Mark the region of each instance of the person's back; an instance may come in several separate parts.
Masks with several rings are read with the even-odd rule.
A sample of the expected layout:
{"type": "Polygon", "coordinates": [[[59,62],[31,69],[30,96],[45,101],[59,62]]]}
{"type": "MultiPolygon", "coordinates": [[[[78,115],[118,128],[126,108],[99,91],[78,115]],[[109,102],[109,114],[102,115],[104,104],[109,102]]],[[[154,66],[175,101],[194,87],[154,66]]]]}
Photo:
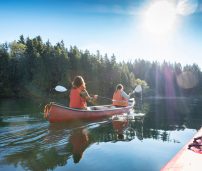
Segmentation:
{"type": "Polygon", "coordinates": [[[81,108],[85,108],[87,107],[86,100],[80,96],[80,95],[82,91],[83,90],[79,87],[80,88],[74,87],[71,89],[70,96],[70,102],[69,106],[72,108],[79,108],[83,109],[81,108]]]}
{"type": "Polygon", "coordinates": [[[72,88],[70,92],[70,100],[69,107],[73,108],[82,109],[87,109],[87,101],[91,102],[91,103],[97,98],[96,94],[94,97],[90,97],[87,91],[86,90],[85,83],[82,77],[80,76],[76,76],[74,79],[73,83],[72,84],[72,88]]]}
{"type": "Polygon", "coordinates": [[[120,84],[118,84],[116,88],[116,90],[113,95],[113,105],[119,107],[129,106],[128,105],[128,100],[130,96],[131,95],[127,95],[123,90],[123,86],[120,84]]]}

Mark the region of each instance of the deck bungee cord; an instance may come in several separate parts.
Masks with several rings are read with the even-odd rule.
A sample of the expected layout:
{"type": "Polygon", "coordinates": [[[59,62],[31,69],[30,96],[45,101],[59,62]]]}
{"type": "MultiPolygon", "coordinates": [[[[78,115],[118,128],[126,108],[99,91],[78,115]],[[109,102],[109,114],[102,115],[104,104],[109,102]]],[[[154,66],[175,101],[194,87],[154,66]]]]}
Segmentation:
{"type": "Polygon", "coordinates": [[[193,142],[188,145],[188,149],[193,151],[194,152],[201,154],[202,154],[202,136],[201,136],[194,138],[193,142]]]}

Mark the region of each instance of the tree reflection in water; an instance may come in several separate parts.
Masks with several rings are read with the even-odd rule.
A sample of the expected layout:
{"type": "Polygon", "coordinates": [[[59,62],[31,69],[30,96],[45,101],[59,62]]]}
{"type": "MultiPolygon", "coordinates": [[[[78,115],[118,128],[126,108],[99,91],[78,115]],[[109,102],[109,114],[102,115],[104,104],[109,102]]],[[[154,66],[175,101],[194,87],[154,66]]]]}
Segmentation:
{"type": "MultiPolygon", "coordinates": [[[[121,120],[105,119],[104,121],[86,122],[81,121],[63,124],[50,124],[40,119],[39,121],[35,120],[28,120],[25,125],[16,125],[20,126],[21,130],[16,130],[17,134],[14,135],[9,131],[20,127],[15,127],[16,123],[14,124],[8,120],[0,119],[1,130],[7,130],[1,134],[0,133],[1,146],[5,153],[0,153],[0,163],[3,165],[11,165],[15,167],[20,166],[27,170],[38,170],[42,171],[49,170],[53,170],[59,166],[63,166],[67,167],[72,165],[72,163],[80,164],[85,155],[86,160],[88,161],[88,157],[85,151],[93,144],[99,145],[99,143],[106,142],[114,143],[122,141],[130,141],[136,138],[136,139],[141,141],[147,139],[179,143],[180,139],[171,137],[170,135],[173,130],[182,130],[186,128],[197,128],[201,123],[201,105],[196,111],[196,104],[189,100],[181,103],[181,99],[170,100],[155,100],[151,99],[148,103],[144,102],[141,112],[145,113],[145,116],[135,116],[132,118],[126,118],[121,120]],[[183,110],[182,104],[186,105],[189,110],[183,110]],[[174,101],[176,103],[173,108],[174,101]],[[169,112],[166,110],[169,108],[169,112]],[[190,114],[189,111],[193,111],[190,114]]],[[[93,155],[97,155],[95,151],[93,155]]],[[[132,143],[138,142],[137,140],[132,143]]],[[[138,109],[134,111],[138,112],[138,109]]]]}

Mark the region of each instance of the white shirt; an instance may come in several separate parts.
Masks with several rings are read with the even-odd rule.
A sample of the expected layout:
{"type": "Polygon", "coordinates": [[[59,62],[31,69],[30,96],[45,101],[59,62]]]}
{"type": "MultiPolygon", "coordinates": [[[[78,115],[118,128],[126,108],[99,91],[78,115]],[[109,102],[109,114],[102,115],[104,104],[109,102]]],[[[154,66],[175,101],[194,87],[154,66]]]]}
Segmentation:
{"type": "Polygon", "coordinates": [[[131,97],[128,95],[122,90],[121,92],[121,96],[127,99],[129,99],[131,97]]]}

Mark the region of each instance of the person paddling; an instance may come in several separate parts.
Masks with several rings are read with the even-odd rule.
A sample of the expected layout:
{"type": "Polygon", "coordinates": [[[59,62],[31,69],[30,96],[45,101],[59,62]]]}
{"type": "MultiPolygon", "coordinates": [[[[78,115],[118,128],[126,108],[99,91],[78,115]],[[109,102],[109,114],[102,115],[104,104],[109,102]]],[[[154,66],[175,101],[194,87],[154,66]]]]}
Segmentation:
{"type": "Polygon", "coordinates": [[[113,95],[113,105],[119,107],[123,107],[128,106],[128,101],[130,97],[130,95],[133,93],[129,93],[129,95],[126,94],[123,89],[124,89],[122,84],[118,84],[116,87],[116,89],[113,95]]]}
{"type": "Polygon", "coordinates": [[[81,77],[83,76],[76,76],[73,81],[72,83],[72,87],[70,93],[70,100],[69,107],[73,108],[82,109],[87,109],[87,101],[91,103],[95,103],[96,98],[97,100],[97,95],[95,95],[92,97],[89,95],[86,89],[85,83],[83,78],[81,77]]]}

